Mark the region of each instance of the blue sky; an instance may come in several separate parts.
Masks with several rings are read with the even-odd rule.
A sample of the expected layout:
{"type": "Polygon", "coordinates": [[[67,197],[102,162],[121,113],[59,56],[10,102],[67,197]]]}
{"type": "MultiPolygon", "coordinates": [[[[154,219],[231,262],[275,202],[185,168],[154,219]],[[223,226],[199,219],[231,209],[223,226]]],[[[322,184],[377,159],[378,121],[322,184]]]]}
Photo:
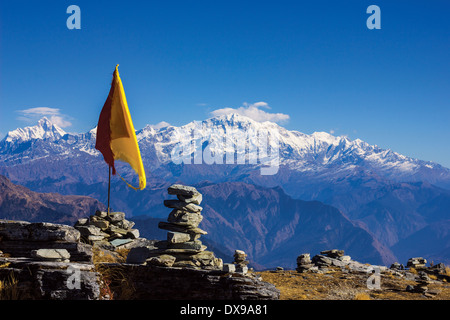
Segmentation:
{"type": "Polygon", "coordinates": [[[108,93],[114,66],[118,64],[136,129],[163,121],[176,125],[207,118],[225,108],[232,108],[249,112],[253,110],[270,119],[279,120],[288,129],[309,133],[324,131],[356,138],[420,159],[434,161],[450,167],[450,54],[450,2],[445,0],[417,1],[397,0],[297,1],[59,1],[2,1],[0,5],[0,138],[15,128],[34,124],[42,114],[50,115],[69,132],[86,132],[97,124],[99,113],[108,93]],[[69,30],[66,26],[67,6],[77,4],[81,10],[81,30],[69,30]],[[381,30],[368,30],[366,8],[373,3],[381,8],[381,30]]]}

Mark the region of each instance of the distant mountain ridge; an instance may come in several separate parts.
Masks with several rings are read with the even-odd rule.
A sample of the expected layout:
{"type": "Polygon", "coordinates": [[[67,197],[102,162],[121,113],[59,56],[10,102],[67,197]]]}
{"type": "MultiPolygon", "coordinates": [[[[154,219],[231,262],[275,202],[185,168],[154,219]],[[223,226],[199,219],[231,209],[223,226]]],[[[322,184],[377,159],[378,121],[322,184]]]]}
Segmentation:
{"type": "MultiPolygon", "coordinates": [[[[352,141],[346,137],[338,137],[322,132],[306,134],[296,131],[290,131],[272,122],[258,122],[243,116],[232,114],[189,123],[181,127],[169,126],[157,127],[149,125],[136,132],[146,172],[149,188],[138,194],[121,187],[120,183],[113,182],[113,189],[119,195],[112,199],[114,205],[130,215],[152,215],[159,211],[156,206],[162,202],[162,193],[146,194],[168,183],[179,182],[192,185],[207,180],[214,184],[229,182],[244,182],[250,185],[266,187],[281,187],[285,193],[293,199],[316,200],[337,208],[353,223],[368,232],[385,248],[393,248],[398,243],[433,223],[450,219],[450,170],[436,163],[415,159],[368,144],[358,139],[352,141]],[[224,135],[233,134],[236,141],[247,141],[250,147],[244,151],[249,160],[255,157],[251,150],[258,150],[261,146],[246,133],[260,130],[276,135],[279,143],[279,168],[275,175],[261,175],[262,163],[244,164],[207,164],[203,162],[197,164],[173,163],[171,155],[175,147],[192,142],[196,136],[201,138],[201,151],[219,152],[224,135]]],[[[37,126],[11,131],[0,143],[0,172],[13,181],[40,192],[59,192],[65,194],[84,194],[105,201],[105,184],[107,180],[107,168],[102,157],[95,148],[96,130],[81,134],[66,133],[45,118],[37,126]]],[[[119,172],[132,182],[136,176],[127,165],[118,165],[119,172]]],[[[428,254],[417,249],[415,255],[428,254]]],[[[443,253],[447,245],[442,244],[443,253]]]]}
{"type": "MultiPolygon", "coordinates": [[[[215,246],[215,250],[223,251],[222,255],[230,260],[235,249],[240,248],[245,250],[254,266],[265,268],[281,265],[295,269],[297,255],[306,251],[318,252],[331,247],[343,248],[361,261],[369,261],[383,265],[394,258],[389,249],[383,246],[367,232],[344,217],[337,209],[316,201],[311,202],[292,199],[284,193],[281,188],[266,188],[239,182],[228,182],[215,184],[205,182],[197,188],[204,195],[202,228],[208,232],[205,243],[215,246]]],[[[61,195],[54,193],[36,193],[24,187],[12,183],[6,178],[0,175],[0,219],[7,219],[37,222],[53,222],[72,225],[80,218],[84,218],[94,213],[97,208],[104,210],[105,206],[91,197],[61,195]]],[[[138,217],[135,221],[141,235],[150,239],[164,240],[165,232],[157,228],[159,219],[153,218],[138,217]]],[[[166,215],[171,211],[160,203],[155,205],[161,210],[161,215],[166,215]]],[[[143,200],[150,194],[146,193],[143,200]]]]}
{"type": "Polygon", "coordinates": [[[47,222],[73,225],[78,219],[86,217],[88,213],[94,213],[97,209],[104,210],[105,206],[97,200],[86,196],[61,195],[54,193],[36,193],[22,186],[16,185],[12,183],[5,177],[0,175],[0,219],[14,220],[36,222],[47,222]]]}
{"type": "Polygon", "coordinates": [[[209,231],[209,236],[215,243],[220,243],[230,251],[236,248],[244,248],[251,258],[263,265],[270,267],[275,267],[279,265],[296,268],[296,255],[306,252],[317,252],[336,247],[344,249],[356,259],[360,261],[371,261],[377,264],[385,264],[395,259],[389,249],[378,242],[371,234],[350,221],[341,212],[335,208],[317,201],[305,201],[293,199],[284,193],[280,187],[265,188],[240,182],[226,182],[206,185],[197,189],[204,195],[204,208],[205,220],[201,226],[209,231]]]}

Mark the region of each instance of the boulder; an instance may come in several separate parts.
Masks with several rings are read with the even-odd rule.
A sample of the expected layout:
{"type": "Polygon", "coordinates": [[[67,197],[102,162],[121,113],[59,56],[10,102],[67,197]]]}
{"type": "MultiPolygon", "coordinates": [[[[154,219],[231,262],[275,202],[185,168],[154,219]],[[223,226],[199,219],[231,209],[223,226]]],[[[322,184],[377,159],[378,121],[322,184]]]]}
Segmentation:
{"type": "Polygon", "coordinates": [[[207,232],[197,227],[186,227],[185,225],[181,225],[176,223],[170,223],[162,221],[158,222],[158,227],[161,229],[170,230],[168,231],[187,233],[192,234],[205,235],[208,233],[207,232]]]}
{"type": "Polygon", "coordinates": [[[123,212],[110,212],[109,215],[106,216],[106,219],[113,223],[116,223],[121,221],[125,219],[125,213],[123,212]]]}
{"type": "Polygon", "coordinates": [[[171,231],[167,232],[167,241],[171,243],[181,243],[190,241],[194,240],[191,234],[179,232],[169,232],[171,231]]]}
{"type": "Polygon", "coordinates": [[[126,233],[126,237],[131,239],[135,239],[139,238],[140,234],[138,229],[131,229],[126,233]]]}
{"type": "Polygon", "coordinates": [[[200,205],[202,201],[202,194],[198,193],[198,194],[188,197],[183,195],[177,195],[177,198],[182,201],[186,203],[192,203],[198,205],[200,205]]]}
{"type": "Polygon", "coordinates": [[[168,194],[173,195],[180,195],[190,197],[197,195],[199,193],[195,187],[182,185],[180,184],[173,184],[175,185],[171,185],[168,189],[168,194]]]}
{"type": "Polygon", "coordinates": [[[80,239],[80,232],[74,228],[66,225],[47,223],[43,222],[37,223],[33,223],[21,221],[0,220],[0,237],[2,240],[21,241],[43,241],[41,242],[50,241],[55,241],[78,242],[80,239]]]}
{"type": "Polygon", "coordinates": [[[171,267],[174,263],[176,259],[174,256],[164,254],[162,255],[161,255],[147,259],[145,264],[148,265],[153,265],[165,267],[171,267]]]}
{"type": "Polygon", "coordinates": [[[133,239],[115,239],[109,242],[114,248],[115,248],[123,246],[129,243],[133,242],[133,239]]]}
{"type": "Polygon", "coordinates": [[[322,255],[317,255],[312,258],[312,262],[316,265],[320,267],[326,267],[332,265],[332,259],[322,255]]]}
{"type": "Polygon", "coordinates": [[[204,209],[202,207],[193,203],[187,203],[183,201],[179,200],[175,200],[171,199],[172,200],[164,200],[164,206],[170,208],[183,210],[191,212],[200,212],[204,209]]]}
{"type": "Polygon", "coordinates": [[[35,258],[37,260],[51,261],[64,262],[69,262],[70,260],[70,253],[65,249],[37,249],[39,250],[35,250],[31,251],[31,257],[35,258]]]}
{"type": "Polygon", "coordinates": [[[206,249],[206,245],[205,247],[200,240],[196,240],[192,241],[189,241],[177,243],[172,243],[168,241],[159,241],[155,242],[154,246],[160,249],[166,249],[170,248],[175,249],[188,249],[200,251],[204,251],[206,249]]]}
{"type": "Polygon", "coordinates": [[[167,221],[172,223],[176,223],[180,225],[184,225],[193,227],[197,227],[203,219],[203,216],[197,213],[196,213],[191,212],[183,210],[175,209],[173,210],[172,210],[168,217],[167,221]]]}
{"type": "Polygon", "coordinates": [[[330,258],[338,258],[344,256],[344,250],[332,249],[331,250],[327,250],[323,251],[320,252],[321,255],[325,255],[330,258]]]}
{"type": "Polygon", "coordinates": [[[230,272],[231,273],[236,271],[236,266],[235,264],[225,263],[227,264],[223,264],[223,266],[222,270],[226,272],[230,272]]]}
{"type": "Polygon", "coordinates": [[[154,251],[158,248],[151,246],[142,246],[140,247],[135,247],[130,250],[127,256],[126,263],[131,264],[145,264],[147,259],[151,258],[151,257],[155,256],[155,252],[154,251]]]}

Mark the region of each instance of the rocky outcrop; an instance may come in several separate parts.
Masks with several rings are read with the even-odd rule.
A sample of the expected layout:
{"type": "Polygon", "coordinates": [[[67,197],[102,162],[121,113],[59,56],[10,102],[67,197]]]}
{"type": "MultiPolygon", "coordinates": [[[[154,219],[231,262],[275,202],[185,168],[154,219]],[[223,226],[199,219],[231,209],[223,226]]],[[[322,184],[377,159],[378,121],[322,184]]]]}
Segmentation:
{"type": "Polygon", "coordinates": [[[14,285],[15,297],[9,297],[19,299],[92,300],[99,299],[100,292],[98,280],[99,276],[92,262],[92,246],[80,242],[80,233],[71,226],[47,223],[32,223],[21,221],[0,220],[0,271],[0,281],[14,285]]]}
{"type": "MultiPolygon", "coordinates": [[[[383,274],[387,274],[390,277],[397,277],[416,282],[416,285],[407,285],[404,291],[414,293],[420,293],[429,298],[432,298],[439,294],[439,290],[430,290],[428,285],[450,281],[450,277],[446,272],[446,266],[442,263],[428,267],[426,265],[427,261],[422,257],[409,258],[406,269],[402,264],[395,262],[389,267],[377,265],[371,265],[367,263],[362,263],[352,260],[350,256],[344,254],[343,250],[333,249],[322,251],[311,259],[309,253],[303,253],[297,257],[297,272],[302,273],[308,272],[317,273],[326,273],[333,269],[342,271],[343,273],[362,274],[372,275],[375,272],[374,278],[379,277],[383,274]]],[[[368,288],[381,290],[381,287],[376,287],[373,283],[369,283],[369,276],[366,275],[368,288]]]]}
{"type": "Polygon", "coordinates": [[[116,248],[128,248],[133,246],[136,239],[140,237],[139,230],[133,228],[135,223],[126,219],[125,218],[125,212],[112,212],[108,213],[104,211],[97,210],[94,215],[92,215],[87,218],[78,219],[77,223],[73,227],[80,232],[82,242],[99,246],[105,248],[113,250],[116,248]]]}
{"type": "MultiPolygon", "coordinates": [[[[164,267],[152,265],[111,264],[103,266],[111,269],[111,272],[119,272],[126,276],[128,282],[133,289],[132,299],[139,300],[277,300],[280,296],[279,290],[272,284],[262,281],[260,277],[227,272],[222,270],[214,269],[200,269],[173,267],[164,267]]],[[[112,283],[112,285],[120,288],[120,283],[112,283]]],[[[116,293],[120,296],[120,290],[116,293]]]]}
{"type": "Polygon", "coordinates": [[[327,268],[335,267],[339,267],[347,270],[351,270],[359,272],[368,272],[371,268],[376,267],[383,271],[388,268],[384,266],[372,266],[369,264],[364,264],[357,261],[352,260],[350,256],[344,254],[344,250],[332,249],[330,250],[325,250],[316,255],[312,258],[310,258],[310,253],[303,253],[297,257],[297,271],[301,273],[310,271],[311,272],[316,272],[321,273],[329,271],[327,268]]]}
{"type": "MultiPolygon", "coordinates": [[[[133,300],[152,299],[175,300],[179,299],[190,300],[198,299],[203,300],[213,299],[220,300],[254,300],[279,299],[280,292],[272,284],[265,282],[255,274],[223,270],[221,267],[211,267],[210,262],[215,260],[214,253],[203,250],[199,252],[186,254],[162,254],[160,247],[151,246],[157,242],[139,238],[134,241],[143,245],[129,251],[139,256],[155,250],[159,254],[152,254],[143,260],[147,264],[93,264],[93,246],[80,242],[81,236],[80,231],[70,226],[46,223],[35,223],[0,220],[0,282],[10,288],[11,295],[5,297],[10,299],[91,300],[100,300],[100,284],[103,278],[96,270],[101,270],[121,277],[112,277],[109,284],[110,288],[114,287],[113,298],[126,297],[133,300]],[[202,268],[186,264],[173,267],[175,260],[183,256],[185,261],[197,261],[202,268]],[[127,296],[123,294],[123,280],[130,285],[127,296]]],[[[234,262],[243,267],[248,263],[245,253],[237,251],[234,262]]],[[[0,299],[5,298],[4,290],[0,290],[0,299]]]]}
{"type": "Polygon", "coordinates": [[[100,295],[99,276],[93,264],[70,262],[41,261],[27,258],[18,258],[0,257],[0,281],[14,287],[15,296],[9,297],[10,299],[31,300],[98,300],[100,295]]]}
{"type": "Polygon", "coordinates": [[[80,232],[72,227],[66,225],[47,223],[33,223],[21,221],[0,220],[0,250],[12,257],[18,257],[33,258],[33,251],[41,249],[66,249],[70,255],[70,261],[79,262],[92,263],[92,246],[80,242],[80,232]]]}

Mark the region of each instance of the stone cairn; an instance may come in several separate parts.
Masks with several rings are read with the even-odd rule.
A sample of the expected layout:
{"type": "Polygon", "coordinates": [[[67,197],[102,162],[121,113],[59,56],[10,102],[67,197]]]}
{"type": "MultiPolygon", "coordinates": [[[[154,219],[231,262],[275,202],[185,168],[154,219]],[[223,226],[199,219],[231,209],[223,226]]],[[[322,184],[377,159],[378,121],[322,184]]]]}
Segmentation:
{"type": "Polygon", "coordinates": [[[417,257],[413,258],[410,258],[407,262],[407,268],[421,269],[426,268],[426,265],[427,261],[425,258],[421,257],[417,257]]]}
{"type": "Polygon", "coordinates": [[[427,297],[433,297],[435,296],[440,292],[435,290],[430,290],[428,287],[429,284],[432,284],[431,278],[428,276],[426,272],[422,271],[421,270],[418,274],[418,279],[414,280],[416,281],[416,285],[409,285],[406,287],[406,291],[411,292],[420,293],[427,297]]]}
{"type": "Polygon", "coordinates": [[[395,262],[391,264],[390,269],[395,270],[405,270],[405,269],[404,265],[399,263],[400,262],[395,262]]]}
{"type": "Polygon", "coordinates": [[[297,257],[297,269],[296,269],[299,273],[303,273],[310,270],[310,269],[314,267],[314,265],[311,260],[310,255],[309,253],[304,253],[297,257]]]}
{"type": "Polygon", "coordinates": [[[92,215],[88,218],[79,219],[74,226],[81,234],[81,240],[86,243],[103,246],[103,247],[112,249],[120,247],[125,247],[131,243],[136,239],[139,238],[139,229],[132,229],[135,223],[126,219],[125,218],[125,212],[109,212],[109,216],[107,212],[97,210],[94,215],[92,215]]]}
{"type": "Polygon", "coordinates": [[[200,205],[202,201],[202,195],[194,187],[175,184],[168,188],[169,195],[176,195],[178,199],[165,200],[164,205],[169,208],[173,209],[170,213],[167,220],[159,222],[158,227],[167,231],[167,240],[154,242],[153,247],[148,246],[133,248],[129,253],[127,259],[127,263],[133,263],[171,267],[185,267],[197,269],[222,269],[223,263],[221,259],[215,257],[214,253],[210,251],[206,251],[206,246],[198,239],[203,235],[208,233],[198,227],[203,218],[201,214],[202,208],[200,205]]]}
{"type": "Polygon", "coordinates": [[[240,250],[235,250],[233,263],[229,264],[230,263],[224,264],[223,265],[223,270],[229,272],[236,272],[240,273],[245,274],[248,272],[248,266],[249,262],[247,259],[246,261],[247,255],[244,251],[240,250]]]}
{"type": "Polygon", "coordinates": [[[321,251],[320,254],[316,255],[312,258],[310,257],[310,253],[303,253],[297,257],[297,266],[296,270],[301,273],[309,271],[316,272],[326,272],[327,268],[333,266],[342,268],[347,266],[356,270],[364,270],[368,268],[363,264],[352,260],[350,256],[344,254],[344,250],[332,249],[330,250],[321,251]]]}

